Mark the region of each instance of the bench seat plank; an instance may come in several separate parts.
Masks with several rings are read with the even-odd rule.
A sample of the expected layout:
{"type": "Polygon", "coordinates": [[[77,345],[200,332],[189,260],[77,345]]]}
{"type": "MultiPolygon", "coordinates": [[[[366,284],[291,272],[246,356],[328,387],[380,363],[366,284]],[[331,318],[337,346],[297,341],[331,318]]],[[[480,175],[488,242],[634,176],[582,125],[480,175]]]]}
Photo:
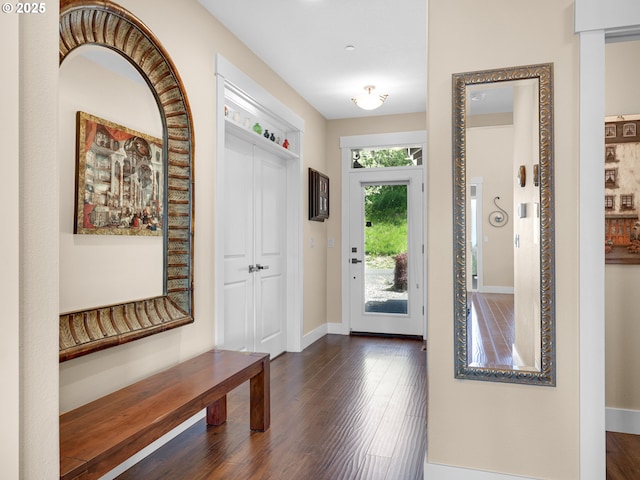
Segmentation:
{"type": "Polygon", "coordinates": [[[207,420],[215,419],[218,425],[226,420],[226,394],[247,380],[251,382],[251,409],[250,428],[265,431],[269,426],[269,356],[266,354],[212,350],[196,357],[66,413],[60,415],[60,437],[61,479],[98,478],[203,409],[207,408],[207,420]]]}

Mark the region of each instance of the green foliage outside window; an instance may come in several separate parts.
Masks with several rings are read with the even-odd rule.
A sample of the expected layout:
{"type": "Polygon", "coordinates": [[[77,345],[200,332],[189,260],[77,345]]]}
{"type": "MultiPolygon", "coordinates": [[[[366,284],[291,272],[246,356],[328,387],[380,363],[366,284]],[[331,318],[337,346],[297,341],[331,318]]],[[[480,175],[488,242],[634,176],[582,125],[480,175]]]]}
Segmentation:
{"type": "MultiPolygon", "coordinates": [[[[367,227],[365,249],[367,255],[382,256],[393,256],[407,251],[407,185],[371,185],[365,187],[365,218],[372,226],[367,227]]],[[[406,149],[386,149],[388,150],[366,151],[361,151],[360,163],[365,167],[409,166],[413,164],[412,159],[408,157],[406,149]]]]}
{"type": "Polygon", "coordinates": [[[358,161],[361,166],[365,168],[375,168],[401,166],[413,166],[413,159],[409,156],[406,148],[399,148],[397,149],[369,150],[364,150],[360,151],[360,157],[358,161]]]}

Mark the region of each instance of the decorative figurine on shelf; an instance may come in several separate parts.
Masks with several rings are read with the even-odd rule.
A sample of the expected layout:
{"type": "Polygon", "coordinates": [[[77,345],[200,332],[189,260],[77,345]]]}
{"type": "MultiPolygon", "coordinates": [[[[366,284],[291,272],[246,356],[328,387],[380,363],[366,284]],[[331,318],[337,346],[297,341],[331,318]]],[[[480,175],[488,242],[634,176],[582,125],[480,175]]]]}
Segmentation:
{"type": "Polygon", "coordinates": [[[257,133],[257,134],[261,134],[262,132],[262,128],[259,123],[256,122],[253,127],[253,131],[257,133]]]}
{"type": "Polygon", "coordinates": [[[288,149],[289,145],[289,143],[288,139],[284,138],[286,139],[284,140],[282,146],[286,149],[288,149]]]}
{"type": "Polygon", "coordinates": [[[268,139],[269,137],[269,133],[268,129],[265,129],[263,136],[268,139]]]}
{"type": "Polygon", "coordinates": [[[276,138],[274,134],[275,133],[271,133],[269,138],[270,138],[271,141],[275,141],[275,137],[276,138]]]}
{"type": "Polygon", "coordinates": [[[276,142],[279,146],[281,142],[281,138],[279,137],[276,138],[276,142]]]}

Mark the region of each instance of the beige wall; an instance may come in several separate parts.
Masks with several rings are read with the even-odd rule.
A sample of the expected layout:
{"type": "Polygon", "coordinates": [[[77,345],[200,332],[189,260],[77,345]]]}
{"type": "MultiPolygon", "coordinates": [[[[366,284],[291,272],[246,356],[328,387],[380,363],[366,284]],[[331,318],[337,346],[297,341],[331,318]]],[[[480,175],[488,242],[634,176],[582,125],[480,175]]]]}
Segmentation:
{"type": "Polygon", "coordinates": [[[20,372],[19,334],[20,322],[19,286],[15,279],[20,278],[19,259],[16,253],[20,251],[19,218],[19,159],[20,151],[18,140],[20,131],[19,124],[19,96],[15,94],[19,91],[19,49],[17,48],[19,31],[18,16],[5,16],[0,31],[0,55],[3,65],[3,81],[5,93],[0,98],[0,141],[4,146],[5,162],[3,166],[3,187],[0,191],[0,202],[3,206],[5,221],[5,230],[0,238],[0,263],[3,267],[3,274],[0,283],[0,301],[3,306],[3,335],[5,340],[0,367],[0,376],[3,380],[3,393],[0,397],[0,409],[4,414],[3,427],[0,431],[0,462],[5,465],[7,478],[19,478],[20,432],[20,398],[19,394],[20,372]]]}
{"type": "MultiPolygon", "coordinates": [[[[195,323],[134,342],[66,362],[60,365],[60,410],[64,411],[208,349],[214,347],[214,270],[214,217],[216,142],[215,136],[216,86],[214,60],[216,53],[220,53],[306,121],[303,145],[303,176],[309,165],[322,171],[326,170],[326,120],[230,33],[195,0],[176,2],[168,0],[121,0],[120,4],[142,20],[154,33],[171,57],[182,79],[192,110],[195,135],[195,202],[194,301],[195,323]]],[[[313,249],[309,248],[310,236],[324,237],[315,229],[323,227],[314,223],[304,228],[304,332],[326,321],[326,306],[324,292],[327,283],[324,262],[326,251],[318,245],[313,249]]],[[[306,219],[307,208],[303,208],[304,222],[310,224],[306,219]]]]}
{"type": "Polygon", "coordinates": [[[473,0],[431,0],[429,4],[428,95],[427,121],[428,133],[428,278],[439,280],[429,282],[428,301],[429,436],[428,462],[539,478],[574,479],[579,477],[579,454],[578,322],[577,255],[578,227],[576,217],[577,196],[578,134],[578,39],[573,34],[573,0],[544,0],[537,2],[514,2],[506,0],[479,3],[473,0]],[[452,241],[451,232],[437,227],[451,224],[451,202],[442,201],[452,196],[451,177],[451,73],[462,72],[553,61],[555,72],[555,194],[556,281],[557,353],[557,387],[536,387],[454,379],[452,241]]]}
{"type": "Polygon", "coordinates": [[[424,131],[426,127],[426,118],[424,113],[413,113],[415,114],[379,116],[328,121],[326,150],[328,174],[331,180],[331,214],[327,222],[326,235],[334,240],[334,247],[328,250],[326,267],[327,271],[327,321],[331,323],[341,323],[342,319],[341,303],[342,299],[341,264],[341,224],[342,220],[341,209],[342,198],[341,194],[342,188],[341,176],[342,172],[341,160],[340,137],[345,136],[391,133],[410,131],[424,131]]]}
{"type": "Polygon", "coordinates": [[[58,225],[56,144],[58,68],[58,2],[47,2],[45,14],[27,16],[8,14],[0,15],[0,55],[3,67],[3,98],[0,102],[0,140],[3,146],[2,202],[7,224],[3,231],[2,250],[2,283],[3,329],[2,369],[3,389],[2,395],[3,427],[0,437],[1,457],[8,467],[2,478],[41,479],[57,478],[59,474],[58,431],[58,284],[57,235],[58,225]]]}
{"type": "MultiPolygon", "coordinates": [[[[640,324],[638,320],[637,289],[640,278],[640,265],[607,265],[605,269],[606,295],[605,299],[606,337],[606,407],[640,410],[640,383],[637,379],[637,372],[640,367],[640,349],[637,344],[637,340],[640,336],[640,324]]],[[[640,41],[606,44],[606,96],[605,111],[608,116],[640,113],[640,93],[632,86],[640,74],[640,65],[637,60],[640,55],[640,41]]]]}

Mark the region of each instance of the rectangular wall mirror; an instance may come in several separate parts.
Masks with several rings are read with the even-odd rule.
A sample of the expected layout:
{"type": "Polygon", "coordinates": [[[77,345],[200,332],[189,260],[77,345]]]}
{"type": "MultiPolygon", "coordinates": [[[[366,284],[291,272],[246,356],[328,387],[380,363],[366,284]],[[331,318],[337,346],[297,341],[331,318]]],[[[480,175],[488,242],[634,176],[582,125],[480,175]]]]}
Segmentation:
{"type": "Polygon", "coordinates": [[[454,227],[454,323],[455,378],[554,386],[555,382],[555,330],[553,175],[553,68],[552,63],[509,68],[453,74],[453,175],[454,227]]]}

